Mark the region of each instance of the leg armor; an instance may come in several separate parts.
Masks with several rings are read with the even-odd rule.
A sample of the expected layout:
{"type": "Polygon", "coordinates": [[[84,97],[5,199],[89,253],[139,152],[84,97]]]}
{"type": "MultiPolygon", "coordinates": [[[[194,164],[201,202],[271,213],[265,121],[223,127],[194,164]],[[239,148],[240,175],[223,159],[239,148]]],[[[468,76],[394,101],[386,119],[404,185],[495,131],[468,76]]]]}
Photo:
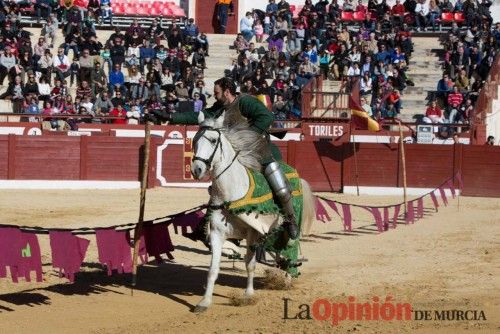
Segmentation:
{"type": "Polygon", "coordinates": [[[278,162],[273,161],[265,167],[264,173],[265,177],[278,201],[281,208],[285,215],[285,219],[284,226],[287,231],[290,238],[293,239],[297,239],[299,235],[299,231],[293,206],[293,199],[291,187],[283,171],[282,171],[278,162]]]}

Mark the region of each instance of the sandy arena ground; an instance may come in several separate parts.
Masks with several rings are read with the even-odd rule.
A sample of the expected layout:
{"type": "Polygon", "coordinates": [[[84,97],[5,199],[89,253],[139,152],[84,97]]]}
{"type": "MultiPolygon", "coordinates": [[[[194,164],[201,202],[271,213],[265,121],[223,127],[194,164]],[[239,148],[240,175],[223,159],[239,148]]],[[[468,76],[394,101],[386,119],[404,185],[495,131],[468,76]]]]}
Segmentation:
{"type": "MultiPolygon", "coordinates": [[[[315,222],[312,235],[306,238],[302,244],[303,255],[308,259],[301,268],[302,274],[290,291],[264,289],[261,278],[265,267],[258,265],[257,304],[246,306],[231,306],[230,295],[242,295],[246,283],[244,263],[225,260],[215,289],[214,304],[205,314],[197,315],[190,312],[202,295],[210,256],[204,246],[171,233],[176,246],[175,261],[157,266],[153,264],[139,268],[139,285],[132,298],[128,286],[129,276],[116,274],[108,278],[97,262],[97,250],[92,236],[84,267],[73,285],[58,277],[50,265],[50,250],[47,236],[40,236],[44,266],[44,283],[13,283],[8,279],[0,279],[0,333],[235,333],[324,333],[328,332],[391,333],[500,333],[500,286],[499,282],[500,230],[500,203],[498,199],[460,198],[460,211],[456,199],[438,213],[432,212],[430,203],[426,202],[426,217],[410,227],[400,224],[396,229],[379,235],[367,213],[362,210],[353,212],[355,231],[345,234],[338,219],[330,223],[315,222]],[[283,298],[290,298],[289,315],[297,314],[299,304],[312,304],[316,299],[325,298],[336,303],[346,303],[348,296],[354,296],[357,302],[366,302],[374,296],[392,296],[395,303],[410,303],[414,310],[483,310],[487,321],[344,321],[334,328],[329,321],[305,320],[283,320],[283,298]]],[[[2,191],[0,197],[1,223],[52,227],[104,226],[136,221],[138,208],[138,191],[2,191]]],[[[154,189],[147,192],[146,217],[153,218],[184,210],[203,203],[208,199],[204,190],[169,189],[154,189]]],[[[352,203],[385,204],[399,202],[395,197],[364,197],[329,195],[333,198],[352,203]]]]}

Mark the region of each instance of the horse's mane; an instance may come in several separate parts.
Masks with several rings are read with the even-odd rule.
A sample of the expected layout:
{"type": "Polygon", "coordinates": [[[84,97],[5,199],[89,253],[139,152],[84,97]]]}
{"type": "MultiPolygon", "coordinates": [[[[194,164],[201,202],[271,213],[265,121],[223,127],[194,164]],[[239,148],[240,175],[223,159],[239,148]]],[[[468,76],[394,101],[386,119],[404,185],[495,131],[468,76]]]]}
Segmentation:
{"type": "MultiPolygon", "coordinates": [[[[267,141],[262,134],[260,134],[250,128],[246,120],[243,120],[229,127],[223,127],[221,131],[234,149],[238,154],[237,160],[245,167],[257,171],[262,171],[262,167],[261,162],[263,158],[267,153],[267,150],[269,150],[267,141]]],[[[204,125],[213,125],[208,118],[204,123],[204,125]]]]}

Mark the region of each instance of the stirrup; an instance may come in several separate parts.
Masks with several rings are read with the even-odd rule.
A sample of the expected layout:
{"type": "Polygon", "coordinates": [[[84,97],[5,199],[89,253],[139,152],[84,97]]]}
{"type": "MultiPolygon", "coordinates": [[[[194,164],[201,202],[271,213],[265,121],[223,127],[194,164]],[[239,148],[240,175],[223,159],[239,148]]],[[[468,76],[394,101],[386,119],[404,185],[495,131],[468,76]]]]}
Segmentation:
{"type": "Polygon", "coordinates": [[[300,233],[299,228],[297,224],[293,222],[285,221],[283,224],[283,226],[288,235],[289,238],[293,240],[296,240],[299,236],[300,233]]]}

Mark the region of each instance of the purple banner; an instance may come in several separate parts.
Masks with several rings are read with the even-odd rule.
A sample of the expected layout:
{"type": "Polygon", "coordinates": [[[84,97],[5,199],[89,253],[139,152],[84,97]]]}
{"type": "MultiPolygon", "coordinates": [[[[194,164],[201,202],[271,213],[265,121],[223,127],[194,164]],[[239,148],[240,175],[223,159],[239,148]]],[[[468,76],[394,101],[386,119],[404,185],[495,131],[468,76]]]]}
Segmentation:
{"type": "Polygon", "coordinates": [[[414,206],[413,201],[409,201],[407,204],[407,208],[406,221],[405,219],[406,224],[413,223],[414,223],[415,219],[414,212],[414,206]]]}
{"type": "Polygon", "coordinates": [[[89,240],[77,237],[68,231],[50,231],[49,233],[51,250],[52,250],[52,266],[55,268],[59,268],[59,273],[61,277],[63,276],[67,278],[72,282],[74,282],[74,275],[78,272],[83,261],[90,242],[89,240]]]}
{"type": "Polygon", "coordinates": [[[422,219],[424,215],[424,208],[423,201],[423,197],[421,197],[417,199],[417,218],[422,219]]]}
{"type": "Polygon", "coordinates": [[[453,200],[456,196],[455,187],[454,188],[453,181],[451,179],[447,181],[447,186],[449,187],[453,200]]]}
{"type": "Polygon", "coordinates": [[[397,222],[399,215],[401,207],[401,204],[399,204],[394,207],[393,220],[393,226],[391,227],[396,228],[397,226],[397,222]]]}
{"type": "Polygon", "coordinates": [[[325,208],[321,202],[318,197],[315,197],[316,207],[316,219],[321,221],[324,223],[327,221],[331,221],[331,219],[325,208]]]}
{"type": "Polygon", "coordinates": [[[130,273],[132,270],[132,261],[131,250],[128,236],[125,231],[117,231],[114,229],[98,229],[96,232],[96,237],[98,252],[99,262],[106,267],[108,276],[112,275],[112,270],[115,270],[119,273],[130,273]]]}
{"type": "Polygon", "coordinates": [[[438,211],[439,205],[438,201],[434,192],[434,189],[430,194],[430,196],[431,198],[436,211],[437,213],[438,211]]]}
{"type": "Polygon", "coordinates": [[[444,205],[447,206],[448,204],[448,202],[446,194],[444,189],[442,188],[444,187],[439,187],[438,189],[444,205]]]}
{"type": "Polygon", "coordinates": [[[343,217],[344,229],[344,230],[348,231],[352,231],[352,218],[351,214],[350,205],[348,204],[342,204],[343,217]]]}

